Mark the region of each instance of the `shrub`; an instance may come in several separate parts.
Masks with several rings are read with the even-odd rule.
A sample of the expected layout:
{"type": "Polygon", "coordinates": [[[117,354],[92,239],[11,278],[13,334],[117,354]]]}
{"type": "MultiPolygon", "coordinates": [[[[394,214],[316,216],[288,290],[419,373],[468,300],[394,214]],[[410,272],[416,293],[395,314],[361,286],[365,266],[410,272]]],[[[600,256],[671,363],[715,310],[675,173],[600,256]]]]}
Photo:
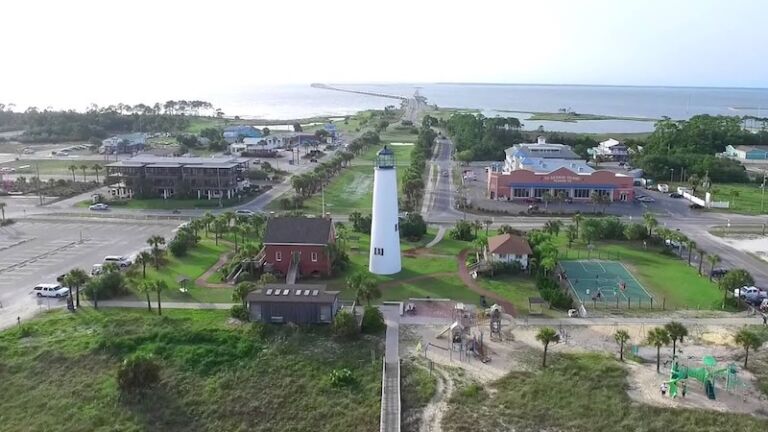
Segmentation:
{"type": "Polygon", "coordinates": [[[125,359],[117,371],[117,380],[119,388],[126,393],[142,392],[154,386],[160,379],[160,366],[148,355],[137,354],[125,359]]]}
{"type": "Polygon", "coordinates": [[[462,220],[456,222],[456,226],[449,231],[449,236],[455,240],[470,241],[474,239],[474,235],[472,229],[472,225],[468,221],[462,220]]]}
{"type": "Polygon", "coordinates": [[[237,319],[241,321],[249,321],[249,314],[247,309],[243,305],[239,304],[237,305],[233,305],[230,311],[231,317],[237,319]]]}
{"type": "Polygon", "coordinates": [[[90,279],[87,283],[84,292],[88,298],[93,299],[95,294],[99,300],[112,298],[121,296],[127,293],[125,286],[125,279],[122,273],[116,271],[104,273],[96,277],[90,279]]]}
{"type": "Polygon", "coordinates": [[[1,221],[0,222],[0,226],[7,226],[11,225],[15,223],[15,220],[8,218],[1,221]]]}
{"type": "Polygon", "coordinates": [[[332,387],[341,387],[353,385],[356,381],[356,380],[351,371],[346,368],[341,369],[335,369],[330,373],[329,378],[330,383],[332,387]]]}
{"type": "Polygon", "coordinates": [[[343,311],[338,313],[334,319],[332,326],[332,330],[335,336],[348,339],[353,339],[357,337],[359,331],[356,319],[352,314],[346,311],[343,311]]]}
{"type": "Polygon", "coordinates": [[[625,227],[624,232],[625,237],[629,240],[633,241],[642,240],[647,237],[647,229],[643,224],[633,223],[635,224],[630,224],[625,227]]]}
{"type": "Polygon", "coordinates": [[[522,273],[522,267],[520,263],[516,261],[510,263],[502,262],[492,262],[492,271],[494,275],[502,275],[506,274],[511,275],[516,275],[522,273]]]}
{"type": "Polygon", "coordinates": [[[186,242],[182,241],[178,239],[173,239],[169,244],[169,249],[173,256],[178,257],[182,257],[186,255],[188,250],[188,246],[187,246],[186,242]]]}
{"type": "Polygon", "coordinates": [[[408,239],[419,240],[427,233],[427,225],[422,216],[417,213],[409,213],[403,221],[399,225],[400,236],[408,239]]]}
{"type": "Polygon", "coordinates": [[[364,310],[362,321],[361,329],[363,333],[374,334],[380,333],[386,329],[386,326],[382,312],[378,308],[371,306],[366,306],[364,310]]]}

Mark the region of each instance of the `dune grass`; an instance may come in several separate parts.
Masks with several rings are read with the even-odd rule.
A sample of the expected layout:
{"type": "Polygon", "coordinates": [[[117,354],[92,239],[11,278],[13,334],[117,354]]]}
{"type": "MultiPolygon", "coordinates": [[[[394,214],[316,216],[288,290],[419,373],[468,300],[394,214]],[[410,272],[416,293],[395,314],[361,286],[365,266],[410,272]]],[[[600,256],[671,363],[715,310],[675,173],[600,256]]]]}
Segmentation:
{"type": "Polygon", "coordinates": [[[369,336],[357,341],[343,342],[331,338],[327,327],[304,328],[233,326],[228,324],[228,311],[168,310],[162,318],[140,310],[96,310],[85,308],[74,314],[63,311],[51,312],[25,324],[23,330],[16,328],[0,333],[0,378],[4,397],[0,398],[0,428],[4,431],[256,431],[377,431],[380,413],[381,373],[380,360],[383,350],[381,338],[369,336]],[[142,399],[130,396],[121,397],[116,381],[116,370],[124,358],[139,352],[152,355],[161,366],[161,382],[142,399]],[[331,387],[328,377],[332,370],[349,368],[356,384],[341,388],[331,387]]]}
{"type": "Polygon", "coordinates": [[[446,431],[491,430],[539,431],[546,430],[597,432],[632,431],[674,431],[678,432],[763,431],[768,427],[768,421],[750,416],[700,410],[663,408],[631,402],[625,391],[628,385],[626,371],[615,359],[596,354],[552,355],[547,369],[530,372],[513,372],[485,388],[473,384],[457,389],[450,401],[442,426],[446,431]]]}

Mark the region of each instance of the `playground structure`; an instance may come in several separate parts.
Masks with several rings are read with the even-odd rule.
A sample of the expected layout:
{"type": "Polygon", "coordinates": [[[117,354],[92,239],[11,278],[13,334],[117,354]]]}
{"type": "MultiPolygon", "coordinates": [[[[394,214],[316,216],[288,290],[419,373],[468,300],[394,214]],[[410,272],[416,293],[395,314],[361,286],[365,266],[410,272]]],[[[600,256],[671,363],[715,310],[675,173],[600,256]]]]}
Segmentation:
{"type": "Polygon", "coordinates": [[[450,333],[450,352],[458,351],[460,360],[468,360],[473,356],[485,364],[491,360],[489,355],[488,348],[484,342],[484,334],[483,330],[472,332],[473,327],[479,329],[487,323],[489,327],[491,340],[500,341],[505,340],[502,331],[502,318],[503,310],[501,306],[495,304],[487,309],[476,310],[461,303],[457,303],[453,310],[452,323],[435,336],[439,339],[450,333]]]}
{"type": "Polygon", "coordinates": [[[716,390],[717,381],[725,381],[721,385],[723,389],[729,392],[734,393],[739,390],[744,391],[745,385],[738,376],[738,369],[736,365],[732,363],[723,367],[719,367],[715,358],[711,355],[707,355],[702,358],[703,367],[692,368],[680,365],[676,358],[673,362],[669,381],[665,381],[669,386],[669,393],[672,398],[677,397],[680,383],[689,379],[693,379],[703,384],[706,395],[711,401],[716,399],[716,390]]]}

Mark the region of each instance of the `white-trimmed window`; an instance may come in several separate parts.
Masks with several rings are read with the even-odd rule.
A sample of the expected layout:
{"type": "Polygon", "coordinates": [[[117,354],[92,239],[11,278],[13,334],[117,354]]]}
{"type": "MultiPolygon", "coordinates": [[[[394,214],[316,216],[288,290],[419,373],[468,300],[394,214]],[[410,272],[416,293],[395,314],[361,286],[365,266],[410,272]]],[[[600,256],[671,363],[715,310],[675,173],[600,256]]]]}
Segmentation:
{"type": "Polygon", "coordinates": [[[275,254],[275,260],[278,261],[282,261],[282,252],[280,251],[276,251],[275,254]]]}
{"type": "Polygon", "coordinates": [[[318,260],[318,253],[316,252],[311,252],[311,261],[313,262],[317,262],[318,260]]]}

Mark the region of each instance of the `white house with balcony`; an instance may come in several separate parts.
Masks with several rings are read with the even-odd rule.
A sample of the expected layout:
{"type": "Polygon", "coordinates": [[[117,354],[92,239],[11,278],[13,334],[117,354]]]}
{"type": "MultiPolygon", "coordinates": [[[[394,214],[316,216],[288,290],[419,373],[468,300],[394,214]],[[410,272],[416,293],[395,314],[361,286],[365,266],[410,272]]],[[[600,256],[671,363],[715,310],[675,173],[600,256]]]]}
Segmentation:
{"type": "Polygon", "coordinates": [[[612,138],[599,143],[599,145],[589,150],[589,152],[593,157],[598,158],[598,157],[604,160],[621,161],[626,161],[629,156],[629,150],[625,143],[612,138]]]}

